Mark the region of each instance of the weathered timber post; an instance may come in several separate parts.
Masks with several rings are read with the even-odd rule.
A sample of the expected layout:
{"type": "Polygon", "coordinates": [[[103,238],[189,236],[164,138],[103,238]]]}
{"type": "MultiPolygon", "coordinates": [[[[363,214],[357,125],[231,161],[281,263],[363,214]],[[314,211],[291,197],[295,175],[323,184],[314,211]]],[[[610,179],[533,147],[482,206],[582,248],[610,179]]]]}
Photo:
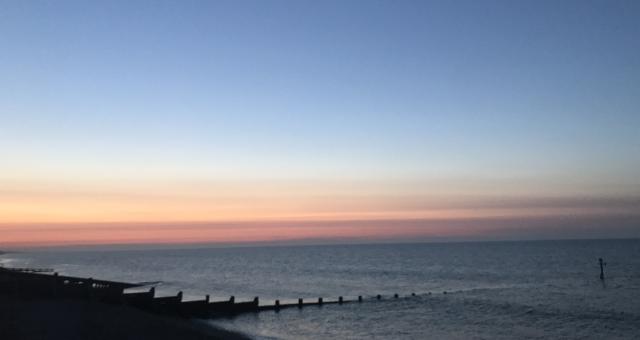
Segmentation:
{"type": "Polygon", "coordinates": [[[341,295],[339,298],[339,304],[342,304],[343,302],[343,298],[341,295]]]}
{"type": "Polygon", "coordinates": [[[362,296],[358,296],[358,302],[362,302],[363,301],[362,296]]]}
{"type": "Polygon", "coordinates": [[[254,297],[253,302],[254,306],[257,307],[259,306],[259,297],[255,296],[257,297],[254,297]]]}
{"type": "Polygon", "coordinates": [[[602,258],[599,258],[600,272],[600,279],[603,280],[604,280],[604,266],[607,264],[605,263],[604,263],[602,258]]]}
{"type": "Polygon", "coordinates": [[[275,300],[275,309],[278,310],[280,309],[280,300],[275,300]]]}
{"type": "Polygon", "coordinates": [[[181,291],[179,291],[177,295],[177,298],[178,302],[181,302],[183,297],[183,292],[181,291]]]}
{"type": "Polygon", "coordinates": [[[230,303],[233,304],[235,303],[235,297],[233,296],[231,296],[229,300],[230,303]]]}
{"type": "Polygon", "coordinates": [[[211,302],[210,301],[210,296],[208,293],[205,297],[206,304],[207,303],[211,302]]]}
{"type": "Polygon", "coordinates": [[[57,271],[53,274],[52,281],[53,279],[52,290],[52,294],[54,298],[58,296],[58,287],[57,289],[58,283],[58,279],[59,275],[57,271]]]}
{"type": "Polygon", "coordinates": [[[323,304],[323,298],[321,297],[319,298],[318,299],[318,304],[321,305],[323,304]]]}
{"type": "Polygon", "coordinates": [[[302,308],[303,304],[303,300],[304,299],[300,298],[298,300],[298,307],[301,308],[302,308]]]}
{"type": "Polygon", "coordinates": [[[380,300],[381,299],[381,295],[379,293],[376,298],[378,299],[376,300],[380,300]]]}

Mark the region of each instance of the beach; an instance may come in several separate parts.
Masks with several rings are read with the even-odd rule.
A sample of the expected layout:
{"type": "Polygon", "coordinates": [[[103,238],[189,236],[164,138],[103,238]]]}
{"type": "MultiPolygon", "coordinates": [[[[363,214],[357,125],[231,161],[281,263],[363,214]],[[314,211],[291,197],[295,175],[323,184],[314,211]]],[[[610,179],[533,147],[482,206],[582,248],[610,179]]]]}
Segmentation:
{"type": "Polygon", "coordinates": [[[0,294],[0,338],[4,340],[63,339],[69,340],[74,339],[153,339],[157,340],[172,339],[194,340],[229,339],[249,339],[241,334],[223,330],[191,320],[155,315],[124,305],[112,305],[91,301],[72,300],[26,299],[0,294]]]}

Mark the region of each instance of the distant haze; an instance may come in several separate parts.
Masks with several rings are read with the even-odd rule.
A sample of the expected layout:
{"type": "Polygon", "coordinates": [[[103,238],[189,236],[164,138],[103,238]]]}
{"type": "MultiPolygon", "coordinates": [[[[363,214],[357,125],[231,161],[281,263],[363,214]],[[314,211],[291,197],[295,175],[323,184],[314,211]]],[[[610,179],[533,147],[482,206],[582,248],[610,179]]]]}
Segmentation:
{"type": "Polygon", "coordinates": [[[77,244],[200,243],[235,244],[255,243],[384,242],[640,237],[640,1],[201,1],[9,2],[0,5],[0,248],[77,244]]]}

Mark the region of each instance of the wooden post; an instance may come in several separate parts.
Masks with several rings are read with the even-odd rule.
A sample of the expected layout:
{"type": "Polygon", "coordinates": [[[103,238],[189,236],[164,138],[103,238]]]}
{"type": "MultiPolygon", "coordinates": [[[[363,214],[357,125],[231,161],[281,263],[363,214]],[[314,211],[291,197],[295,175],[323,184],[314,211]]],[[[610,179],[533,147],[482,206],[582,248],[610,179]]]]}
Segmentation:
{"type": "Polygon", "coordinates": [[[321,297],[319,298],[318,299],[318,304],[321,305],[323,304],[323,298],[321,297]]]}
{"type": "Polygon", "coordinates": [[[179,291],[177,295],[178,302],[181,302],[183,297],[183,292],[181,291],[179,291]]]}
{"type": "Polygon", "coordinates": [[[259,305],[259,297],[256,296],[256,298],[255,296],[253,302],[256,307],[259,305]]]}
{"type": "Polygon", "coordinates": [[[603,280],[604,280],[604,265],[606,265],[606,263],[604,263],[602,258],[599,258],[600,272],[600,279],[603,280]]]}
{"type": "Polygon", "coordinates": [[[58,276],[59,276],[58,272],[55,272],[53,276],[53,287],[52,291],[53,297],[57,297],[58,293],[58,288],[57,290],[58,282],[58,276]]]}
{"type": "Polygon", "coordinates": [[[362,296],[358,296],[358,302],[362,302],[363,301],[362,296]]]}
{"type": "Polygon", "coordinates": [[[397,298],[399,297],[397,293],[395,295],[394,293],[394,298],[398,299],[397,298]]]}
{"type": "Polygon", "coordinates": [[[280,300],[275,300],[275,309],[278,310],[280,309],[280,300]]]}
{"type": "Polygon", "coordinates": [[[301,308],[302,308],[303,304],[303,300],[304,299],[300,298],[298,300],[298,307],[301,308]]]}
{"type": "Polygon", "coordinates": [[[205,297],[206,304],[207,303],[211,302],[210,301],[210,295],[207,294],[205,297]]]}
{"type": "Polygon", "coordinates": [[[378,301],[379,300],[381,299],[381,295],[379,293],[377,296],[378,301]]]}
{"type": "Polygon", "coordinates": [[[230,303],[233,304],[235,303],[235,297],[233,296],[231,296],[229,300],[230,303]]]}
{"type": "Polygon", "coordinates": [[[343,302],[343,298],[341,295],[339,298],[339,304],[342,304],[343,302]]]}
{"type": "Polygon", "coordinates": [[[411,296],[416,296],[416,294],[415,293],[411,293],[411,296]]]}

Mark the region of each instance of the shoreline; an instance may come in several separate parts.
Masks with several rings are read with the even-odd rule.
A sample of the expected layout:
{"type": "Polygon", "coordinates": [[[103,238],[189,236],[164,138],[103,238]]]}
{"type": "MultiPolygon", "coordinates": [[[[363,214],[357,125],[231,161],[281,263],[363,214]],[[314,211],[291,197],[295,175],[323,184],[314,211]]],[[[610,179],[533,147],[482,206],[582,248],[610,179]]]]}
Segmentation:
{"type": "Polygon", "coordinates": [[[7,295],[0,293],[0,334],[3,334],[3,339],[23,339],[27,340],[36,339],[94,339],[98,340],[115,339],[150,339],[159,340],[170,339],[193,340],[233,339],[241,340],[250,339],[248,336],[219,328],[189,319],[182,319],[153,314],[125,305],[114,305],[91,301],[83,301],[67,299],[29,299],[7,295]]]}

